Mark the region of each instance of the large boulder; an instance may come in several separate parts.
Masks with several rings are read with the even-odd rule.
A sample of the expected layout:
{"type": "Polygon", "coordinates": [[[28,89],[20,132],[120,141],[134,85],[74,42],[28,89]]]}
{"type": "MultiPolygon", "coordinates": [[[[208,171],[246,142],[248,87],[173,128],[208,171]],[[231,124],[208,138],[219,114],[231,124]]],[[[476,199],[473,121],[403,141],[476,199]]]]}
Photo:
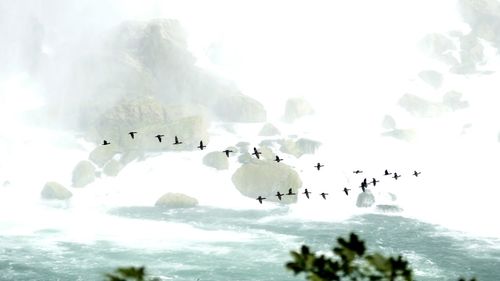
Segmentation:
{"type": "Polygon", "coordinates": [[[268,160],[261,160],[257,161],[251,161],[243,165],[235,171],[232,177],[232,181],[236,188],[244,195],[251,198],[257,198],[259,195],[265,197],[267,201],[277,202],[289,204],[297,202],[297,195],[284,196],[280,202],[276,196],[275,197],[276,192],[286,193],[291,187],[294,192],[298,194],[298,190],[302,187],[302,182],[297,172],[287,165],[282,163],[278,163],[268,160]]]}
{"type": "Polygon", "coordinates": [[[220,119],[224,121],[233,122],[243,122],[247,123],[260,122],[266,121],[266,112],[264,107],[261,103],[254,99],[247,96],[241,95],[234,95],[220,98],[218,102],[215,106],[215,112],[220,119]]]}
{"type": "Polygon", "coordinates": [[[72,197],[72,193],[70,191],[60,184],[56,182],[47,182],[43,188],[41,193],[41,197],[44,199],[51,199],[64,200],[68,199],[72,197]]]}
{"type": "Polygon", "coordinates": [[[266,123],[262,128],[259,133],[259,136],[273,136],[280,135],[280,131],[272,124],[270,123],[266,123]]]}
{"type": "Polygon", "coordinates": [[[292,155],[298,158],[305,154],[314,154],[321,144],[320,142],[313,140],[305,138],[301,138],[295,141],[290,139],[282,140],[279,143],[281,144],[280,149],[281,152],[292,155]]]}
{"type": "Polygon", "coordinates": [[[292,122],[301,117],[314,113],[314,111],[312,107],[307,101],[302,98],[290,98],[292,99],[288,99],[286,103],[285,108],[284,120],[288,122],[292,122]]]}
{"type": "Polygon", "coordinates": [[[96,176],[96,168],[91,162],[84,160],[78,163],[73,170],[72,177],[72,186],[77,187],[83,187],[91,183],[95,180],[96,176]]]}
{"type": "Polygon", "coordinates": [[[218,170],[225,170],[229,168],[229,163],[228,158],[224,153],[216,151],[214,151],[207,154],[203,157],[203,164],[209,167],[210,167],[214,168],[218,170]]]}
{"type": "Polygon", "coordinates": [[[99,145],[90,152],[89,156],[89,160],[91,161],[99,167],[102,167],[109,161],[118,153],[117,146],[113,145],[106,145],[108,146],[99,145]]]}
{"type": "Polygon", "coordinates": [[[180,208],[190,208],[195,207],[198,205],[198,201],[196,198],[180,193],[166,193],[156,201],[155,206],[158,207],[173,209],[180,208]]]}
{"type": "Polygon", "coordinates": [[[363,192],[359,194],[356,202],[356,206],[362,208],[367,208],[372,206],[375,202],[375,198],[371,191],[369,190],[365,191],[367,192],[363,192]]]}

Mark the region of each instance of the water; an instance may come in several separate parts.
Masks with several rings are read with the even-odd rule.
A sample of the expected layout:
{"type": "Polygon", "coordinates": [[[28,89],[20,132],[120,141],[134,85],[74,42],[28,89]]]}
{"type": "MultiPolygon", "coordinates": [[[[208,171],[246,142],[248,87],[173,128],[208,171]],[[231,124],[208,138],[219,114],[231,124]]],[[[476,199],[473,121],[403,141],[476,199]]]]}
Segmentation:
{"type": "MultiPolygon", "coordinates": [[[[470,238],[451,233],[437,226],[402,217],[376,214],[357,216],[342,222],[306,222],[293,220],[287,217],[287,207],[264,211],[258,210],[230,210],[204,207],[188,210],[165,211],[148,207],[128,207],[111,210],[110,215],[127,218],[129,228],[124,234],[135,233],[138,244],[128,247],[112,241],[98,240],[88,243],[80,243],[53,241],[47,244],[41,242],[59,233],[56,229],[43,229],[32,235],[20,236],[1,236],[0,268],[2,272],[2,280],[103,280],[103,273],[112,271],[116,266],[133,265],[146,265],[151,274],[169,280],[262,280],[304,280],[302,276],[296,277],[283,266],[290,258],[289,251],[297,249],[303,244],[310,245],[314,250],[329,251],[336,242],[336,236],[346,236],[353,230],[365,240],[369,250],[396,255],[400,252],[409,260],[416,272],[417,280],[454,280],[461,276],[475,276],[482,280],[495,280],[500,274],[498,263],[500,259],[499,240],[470,238]],[[165,248],[141,246],[141,226],[135,223],[140,220],[149,220],[161,223],[171,223],[187,225],[203,233],[222,232],[235,233],[236,237],[212,240],[206,237],[199,237],[199,241],[192,241],[165,248]],[[244,233],[245,237],[237,237],[239,233],[244,233]]],[[[162,229],[156,234],[168,236],[169,229],[162,229]]]]}

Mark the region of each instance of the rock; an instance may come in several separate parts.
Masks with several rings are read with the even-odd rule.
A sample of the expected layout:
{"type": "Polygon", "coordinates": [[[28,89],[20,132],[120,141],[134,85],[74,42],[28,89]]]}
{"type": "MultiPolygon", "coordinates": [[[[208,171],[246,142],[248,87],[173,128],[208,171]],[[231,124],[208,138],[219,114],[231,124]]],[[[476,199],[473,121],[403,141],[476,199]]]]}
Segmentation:
{"type": "Polygon", "coordinates": [[[450,53],[457,49],[454,42],[446,36],[442,34],[436,33],[431,34],[427,34],[419,43],[420,48],[428,55],[437,59],[451,66],[454,66],[459,64],[458,60],[450,53]]]}
{"type": "Polygon", "coordinates": [[[166,193],[156,201],[155,206],[158,207],[173,209],[180,208],[190,208],[195,207],[199,204],[197,199],[181,193],[166,193]]]}
{"type": "Polygon", "coordinates": [[[99,145],[90,152],[89,156],[89,160],[91,161],[99,167],[102,167],[115,156],[118,152],[115,145],[106,145],[108,146],[99,145]]]}
{"type": "Polygon", "coordinates": [[[290,187],[296,194],[302,186],[302,182],[297,172],[287,165],[282,163],[278,163],[268,160],[260,160],[258,161],[246,163],[236,170],[232,177],[232,181],[236,188],[245,196],[252,198],[256,198],[259,196],[267,197],[266,201],[278,202],[288,204],[297,202],[297,195],[283,197],[283,198],[280,202],[275,195],[277,191],[284,193],[286,193],[290,187]]]}
{"type": "Polygon", "coordinates": [[[305,154],[314,154],[321,144],[320,142],[304,138],[301,138],[295,141],[289,139],[280,141],[281,147],[280,146],[280,151],[284,153],[290,154],[298,158],[305,154]]]}
{"type": "Polygon", "coordinates": [[[372,194],[370,190],[365,191],[367,192],[363,192],[359,194],[356,202],[356,206],[362,208],[367,208],[372,206],[375,202],[375,198],[373,194],[372,194]]]}
{"type": "Polygon", "coordinates": [[[64,200],[68,199],[72,197],[72,193],[70,191],[60,184],[56,182],[47,182],[43,188],[41,193],[41,197],[44,199],[53,199],[64,200]]]}
{"type": "Polygon", "coordinates": [[[383,204],[381,205],[376,205],[376,209],[379,211],[386,213],[391,213],[402,212],[403,210],[403,209],[396,205],[387,205],[383,204]]]}
{"type": "Polygon", "coordinates": [[[220,119],[224,121],[231,122],[246,122],[244,123],[262,122],[266,121],[266,112],[263,105],[255,99],[242,95],[236,95],[224,97],[219,99],[219,102],[215,106],[215,112],[220,119]]]}
{"type": "Polygon", "coordinates": [[[422,80],[431,86],[437,89],[437,88],[441,87],[443,81],[443,77],[442,74],[436,71],[430,70],[426,70],[428,71],[421,71],[418,75],[422,80]]]}
{"type": "Polygon", "coordinates": [[[382,127],[385,129],[395,129],[396,127],[396,123],[393,117],[389,115],[385,115],[383,120],[382,123],[382,127]]]}
{"type": "Polygon", "coordinates": [[[395,138],[400,140],[409,142],[414,140],[416,137],[416,131],[413,129],[395,129],[390,131],[382,133],[382,136],[387,136],[395,138]]]}
{"type": "Polygon", "coordinates": [[[280,135],[280,133],[278,129],[273,125],[270,123],[266,123],[262,128],[259,133],[259,136],[271,136],[280,135]]]}
{"type": "Polygon", "coordinates": [[[108,176],[117,176],[120,171],[124,168],[124,165],[120,162],[114,159],[112,159],[105,165],[103,169],[103,173],[108,176]]]}
{"type": "Polygon", "coordinates": [[[216,168],[214,169],[221,170],[225,170],[229,168],[229,163],[228,159],[224,153],[216,151],[206,154],[203,158],[203,164],[209,167],[216,168]]]}
{"type": "Polygon", "coordinates": [[[189,106],[178,106],[180,107],[162,105],[158,100],[152,97],[144,97],[124,100],[114,106],[104,114],[100,116],[99,121],[95,126],[99,139],[109,139],[116,150],[125,152],[130,150],[147,151],[184,150],[194,150],[201,139],[208,140],[208,125],[202,114],[197,115],[191,111],[196,111],[195,107],[189,110],[189,106]],[[176,146],[169,145],[173,140],[173,135],[177,135],[184,144],[176,146]],[[154,136],[158,134],[164,134],[166,141],[160,144],[154,136]],[[133,130],[139,132],[133,140],[127,133],[133,130]]]}
{"type": "Polygon", "coordinates": [[[292,99],[288,99],[286,103],[285,108],[284,120],[288,122],[292,122],[301,117],[315,113],[311,105],[306,101],[302,98],[290,98],[292,99]]]}
{"type": "Polygon", "coordinates": [[[450,109],[451,111],[455,111],[461,109],[467,108],[470,104],[466,101],[462,101],[462,93],[461,93],[454,91],[448,91],[443,97],[443,105],[450,109]]]}
{"type": "Polygon", "coordinates": [[[236,148],[237,147],[239,148],[239,152],[241,153],[248,152],[249,150],[250,143],[248,142],[240,142],[236,144],[236,148]]]}
{"type": "Polygon", "coordinates": [[[85,160],[83,160],[76,165],[73,171],[72,180],[72,185],[75,187],[83,187],[94,181],[96,176],[96,169],[94,165],[90,162],[85,160]]]}
{"type": "Polygon", "coordinates": [[[411,114],[418,117],[434,117],[438,116],[442,114],[443,108],[438,103],[434,103],[424,99],[412,94],[404,94],[397,103],[411,114]]]}
{"type": "Polygon", "coordinates": [[[460,0],[458,2],[460,11],[464,20],[471,27],[471,33],[478,37],[486,40],[494,44],[494,46],[498,49],[500,45],[500,3],[495,0],[484,0],[480,1],[472,0],[460,0]]]}

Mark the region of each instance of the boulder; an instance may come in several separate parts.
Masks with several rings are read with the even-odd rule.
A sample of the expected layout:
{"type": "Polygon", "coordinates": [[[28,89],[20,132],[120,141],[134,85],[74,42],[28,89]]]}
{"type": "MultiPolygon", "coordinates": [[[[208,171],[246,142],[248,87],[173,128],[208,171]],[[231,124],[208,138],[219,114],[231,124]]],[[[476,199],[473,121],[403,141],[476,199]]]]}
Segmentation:
{"type": "Polygon", "coordinates": [[[443,80],[443,75],[440,73],[436,71],[430,70],[426,70],[428,71],[422,71],[418,74],[419,78],[431,86],[436,89],[440,87],[441,87],[443,80]]]}
{"type": "Polygon", "coordinates": [[[462,93],[454,91],[448,91],[443,97],[443,105],[449,109],[449,110],[454,111],[462,109],[469,107],[469,103],[466,101],[461,100],[462,98],[462,93]]]}
{"type": "Polygon", "coordinates": [[[275,195],[277,191],[284,193],[286,193],[290,187],[294,192],[298,194],[298,190],[302,187],[302,182],[297,172],[287,165],[282,163],[278,163],[268,160],[261,160],[257,161],[251,161],[243,165],[235,171],[232,177],[232,181],[235,187],[245,196],[252,198],[256,198],[260,196],[267,198],[266,201],[278,202],[288,204],[297,202],[297,195],[289,196],[284,196],[280,202],[275,195]]]}
{"type": "Polygon", "coordinates": [[[480,1],[472,0],[460,0],[458,3],[461,14],[464,20],[471,27],[471,33],[478,37],[486,40],[492,43],[498,49],[500,45],[500,3],[495,0],[484,0],[480,1]]]}
{"type": "Polygon", "coordinates": [[[290,98],[292,99],[288,99],[286,103],[285,108],[284,120],[288,122],[292,122],[301,117],[315,113],[312,107],[307,101],[302,98],[290,98]]]}
{"type": "Polygon", "coordinates": [[[434,117],[438,116],[442,114],[443,108],[437,103],[429,101],[412,94],[405,94],[399,99],[398,104],[406,110],[411,114],[418,117],[434,117]]]}
{"type": "Polygon", "coordinates": [[[190,208],[195,207],[198,205],[198,201],[196,198],[180,193],[166,193],[156,201],[155,206],[158,207],[173,209],[180,208],[190,208]]]}
{"type": "Polygon", "coordinates": [[[403,210],[403,209],[396,205],[390,205],[383,204],[379,205],[376,205],[376,210],[386,213],[393,213],[402,212],[403,210]]]}
{"type": "Polygon", "coordinates": [[[232,122],[240,122],[247,123],[262,122],[266,121],[266,112],[263,105],[256,100],[247,96],[241,95],[233,95],[231,96],[221,97],[218,102],[215,106],[215,112],[219,118],[223,121],[232,122]]]}
{"type": "Polygon", "coordinates": [[[60,184],[56,182],[47,182],[43,188],[41,193],[41,197],[44,199],[51,199],[64,200],[68,199],[72,197],[72,193],[70,191],[60,184]]]}
{"type": "Polygon", "coordinates": [[[453,56],[452,51],[456,51],[457,47],[453,41],[447,36],[443,34],[437,33],[426,34],[420,41],[419,44],[420,47],[426,54],[443,62],[450,66],[454,66],[459,64],[459,61],[453,56]]]}
{"type": "Polygon", "coordinates": [[[99,167],[103,168],[102,167],[115,156],[118,152],[115,145],[106,145],[108,146],[99,145],[90,152],[89,156],[89,160],[91,161],[99,167]]]}
{"type": "Polygon", "coordinates": [[[266,123],[262,128],[259,133],[259,136],[271,136],[280,135],[280,131],[273,125],[270,123],[266,123]]]}
{"type": "Polygon", "coordinates": [[[223,153],[218,151],[214,151],[207,154],[203,157],[203,164],[209,167],[216,168],[214,169],[221,170],[225,170],[229,168],[229,164],[228,157],[223,153]]]}
{"type": "Polygon", "coordinates": [[[321,144],[320,142],[305,138],[301,138],[295,141],[288,139],[280,141],[281,146],[280,151],[287,154],[290,154],[298,158],[305,154],[314,154],[321,144]]]}
{"type": "Polygon", "coordinates": [[[77,187],[83,187],[94,181],[96,177],[96,168],[91,162],[84,160],[77,164],[73,170],[72,177],[72,186],[77,187]]]}
{"type": "Polygon", "coordinates": [[[396,123],[393,117],[389,115],[385,115],[383,120],[382,123],[382,127],[385,129],[395,129],[396,127],[396,123]]]}
{"type": "Polygon", "coordinates": [[[372,206],[375,202],[375,198],[371,191],[369,190],[365,191],[367,192],[363,192],[359,194],[356,202],[356,206],[362,208],[367,208],[372,206]]]}
{"type": "Polygon", "coordinates": [[[123,169],[124,165],[120,162],[114,159],[112,159],[105,165],[103,169],[103,173],[108,176],[117,176],[119,172],[123,169]]]}

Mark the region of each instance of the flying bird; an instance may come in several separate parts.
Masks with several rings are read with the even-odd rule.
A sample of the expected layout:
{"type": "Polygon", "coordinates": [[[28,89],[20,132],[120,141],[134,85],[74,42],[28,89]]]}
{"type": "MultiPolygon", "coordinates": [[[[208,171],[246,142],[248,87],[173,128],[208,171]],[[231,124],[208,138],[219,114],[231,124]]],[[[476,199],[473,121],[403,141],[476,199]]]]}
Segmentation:
{"type": "Polygon", "coordinates": [[[278,158],[280,157],[276,155],[275,160],[274,161],[278,162],[278,163],[282,161],[284,159],[278,158]]]}
{"type": "Polygon", "coordinates": [[[328,195],[328,193],[324,193],[324,192],[320,194],[323,198],[324,199],[326,200],[326,195],[328,195]]]}
{"type": "Polygon", "coordinates": [[[203,144],[203,141],[200,141],[200,145],[196,148],[200,148],[198,149],[202,150],[207,146],[203,144]]]}
{"type": "Polygon", "coordinates": [[[304,193],[309,200],[309,195],[310,193],[307,189],[306,187],[305,192],[303,192],[303,195],[304,193]]]}
{"type": "Polygon", "coordinates": [[[156,135],[155,137],[159,140],[160,144],[162,141],[162,137],[164,137],[164,135],[156,135]]]}
{"type": "Polygon", "coordinates": [[[376,186],[376,182],[377,183],[380,181],[376,180],[376,178],[373,178],[371,182],[370,183],[374,185],[372,186],[376,186]]]}
{"type": "Polygon", "coordinates": [[[137,135],[137,132],[129,132],[129,136],[130,135],[133,140],[136,133],[137,135]]]}
{"type": "Polygon", "coordinates": [[[356,170],[352,172],[355,174],[359,174],[364,172],[360,170],[356,170]]]}
{"type": "Polygon", "coordinates": [[[264,198],[260,196],[255,200],[258,200],[260,204],[262,204],[262,200],[267,199],[265,198],[264,198]]]}
{"type": "Polygon", "coordinates": [[[109,142],[105,140],[104,139],[102,145],[108,145],[111,143],[109,142]]]}
{"type": "Polygon", "coordinates": [[[296,195],[296,193],[293,193],[292,188],[291,188],[287,191],[289,192],[285,195],[296,195]]]}
{"type": "Polygon", "coordinates": [[[316,167],[319,172],[320,168],[324,166],[325,165],[321,165],[318,161],[317,165],[313,166],[316,167]]]}
{"type": "Polygon", "coordinates": [[[413,175],[416,177],[418,177],[419,174],[421,174],[421,172],[414,171],[413,175]]]}
{"type": "Polygon", "coordinates": [[[231,150],[227,149],[223,151],[222,152],[226,154],[227,157],[229,157],[229,153],[234,152],[231,150]]]}
{"type": "Polygon", "coordinates": [[[175,142],[172,144],[177,145],[181,144],[183,143],[179,141],[177,136],[175,136],[175,142]]]}
{"type": "Polygon", "coordinates": [[[348,197],[348,191],[349,191],[351,190],[345,187],[343,190],[348,197]]]}
{"type": "Polygon", "coordinates": [[[401,178],[401,175],[399,175],[396,173],[395,172],[393,177],[396,181],[400,176],[401,178]]]}
{"type": "Polygon", "coordinates": [[[276,194],[276,195],[281,202],[282,196],[285,194],[282,194],[278,191],[276,194]]]}
{"type": "Polygon", "coordinates": [[[387,169],[386,169],[384,173],[385,176],[390,175],[393,173],[389,173],[387,169]]]}
{"type": "Polygon", "coordinates": [[[259,152],[254,146],[253,150],[255,151],[251,154],[254,155],[255,155],[257,159],[260,159],[260,156],[259,155],[263,153],[259,152]]]}

